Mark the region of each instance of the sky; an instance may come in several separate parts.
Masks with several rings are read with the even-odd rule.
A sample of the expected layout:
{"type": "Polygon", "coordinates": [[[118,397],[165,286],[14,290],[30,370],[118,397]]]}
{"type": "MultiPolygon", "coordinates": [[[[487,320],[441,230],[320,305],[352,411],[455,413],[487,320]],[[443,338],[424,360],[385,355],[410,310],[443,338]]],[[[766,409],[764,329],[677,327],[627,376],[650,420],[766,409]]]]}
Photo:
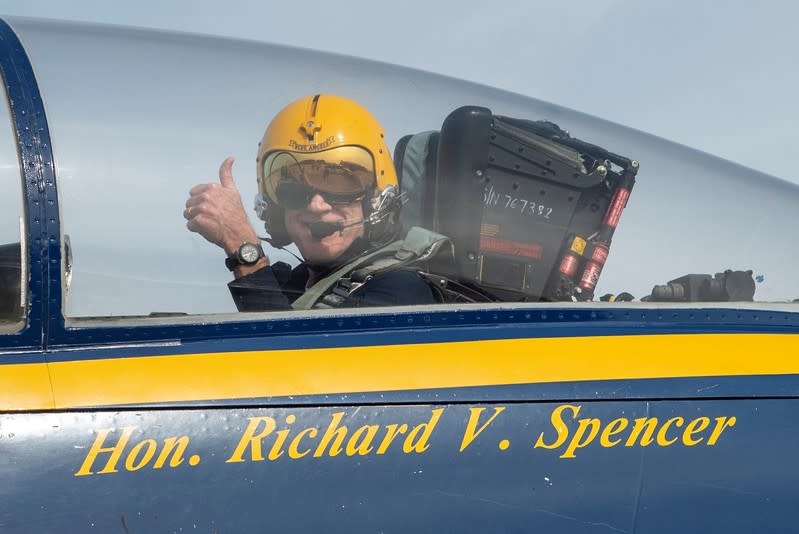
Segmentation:
{"type": "Polygon", "coordinates": [[[571,108],[675,141],[799,184],[794,155],[799,108],[795,100],[799,92],[799,32],[794,31],[799,7],[790,1],[697,0],[644,1],[636,0],[578,0],[567,2],[528,0],[499,2],[406,0],[392,5],[371,0],[324,2],[278,2],[259,0],[229,0],[221,4],[181,0],[114,2],[101,0],[0,0],[0,14],[108,23],[210,34],[318,49],[408,66],[494,86],[571,108]]]}

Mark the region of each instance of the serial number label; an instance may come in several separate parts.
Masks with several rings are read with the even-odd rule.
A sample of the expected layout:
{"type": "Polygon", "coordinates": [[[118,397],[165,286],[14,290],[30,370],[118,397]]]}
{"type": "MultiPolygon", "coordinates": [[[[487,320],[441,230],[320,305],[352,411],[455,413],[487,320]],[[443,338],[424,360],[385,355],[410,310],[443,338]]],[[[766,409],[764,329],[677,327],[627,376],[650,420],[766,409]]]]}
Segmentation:
{"type": "Polygon", "coordinates": [[[521,214],[549,219],[554,209],[549,206],[526,199],[499,192],[492,185],[486,187],[484,191],[484,205],[497,207],[511,211],[517,211],[521,214]]]}

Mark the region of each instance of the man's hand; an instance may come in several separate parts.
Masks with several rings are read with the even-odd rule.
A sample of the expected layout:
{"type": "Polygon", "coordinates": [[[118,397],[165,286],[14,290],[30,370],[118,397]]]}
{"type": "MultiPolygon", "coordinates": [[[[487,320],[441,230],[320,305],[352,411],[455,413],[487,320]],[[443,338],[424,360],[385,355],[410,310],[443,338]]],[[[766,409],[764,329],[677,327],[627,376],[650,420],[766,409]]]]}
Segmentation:
{"type": "Polygon", "coordinates": [[[224,249],[227,255],[233,255],[243,242],[258,243],[258,238],[248,219],[232,174],[233,157],[227,157],[219,168],[219,183],[200,184],[191,188],[184,212],[184,217],[188,220],[187,227],[190,231],[197,232],[210,242],[224,249]]]}

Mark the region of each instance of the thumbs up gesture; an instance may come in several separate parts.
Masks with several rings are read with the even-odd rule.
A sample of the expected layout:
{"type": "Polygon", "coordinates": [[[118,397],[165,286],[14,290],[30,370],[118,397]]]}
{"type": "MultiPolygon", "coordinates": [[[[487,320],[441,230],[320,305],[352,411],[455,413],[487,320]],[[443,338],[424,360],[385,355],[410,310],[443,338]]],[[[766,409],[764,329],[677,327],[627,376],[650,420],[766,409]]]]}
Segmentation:
{"type": "Polygon", "coordinates": [[[250,224],[245,211],[232,173],[233,157],[228,157],[222,163],[219,169],[219,182],[196,185],[190,191],[190,195],[185,204],[184,216],[187,220],[187,227],[190,231],[198,233],[210,242],[224,249],[228,255],[234,254],[243,242],[258,243],[258,238],[250,224]]]}

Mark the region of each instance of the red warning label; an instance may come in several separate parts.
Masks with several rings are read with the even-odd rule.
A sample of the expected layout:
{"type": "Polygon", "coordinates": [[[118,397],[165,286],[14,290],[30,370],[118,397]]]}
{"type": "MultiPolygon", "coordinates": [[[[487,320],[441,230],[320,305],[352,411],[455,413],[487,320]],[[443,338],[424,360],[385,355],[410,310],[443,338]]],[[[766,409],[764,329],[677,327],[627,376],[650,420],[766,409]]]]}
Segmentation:
{"type": "Polygon", "coordinates": [[[480,251],[486,253],[493,253],[525,257],[535,259],[540,259],[542,255],[542,248],[539,244],[518,242],[481,235],[480,242],[480,251]]]}
{"type": "Polygon", "coordinates": [[[615,192],[603,222],[608,226],[612,228],[616,228],[618,224],[621,214],[625,206],[630,194],[630,190],[623,188],[618,188],[615,192]]]}

